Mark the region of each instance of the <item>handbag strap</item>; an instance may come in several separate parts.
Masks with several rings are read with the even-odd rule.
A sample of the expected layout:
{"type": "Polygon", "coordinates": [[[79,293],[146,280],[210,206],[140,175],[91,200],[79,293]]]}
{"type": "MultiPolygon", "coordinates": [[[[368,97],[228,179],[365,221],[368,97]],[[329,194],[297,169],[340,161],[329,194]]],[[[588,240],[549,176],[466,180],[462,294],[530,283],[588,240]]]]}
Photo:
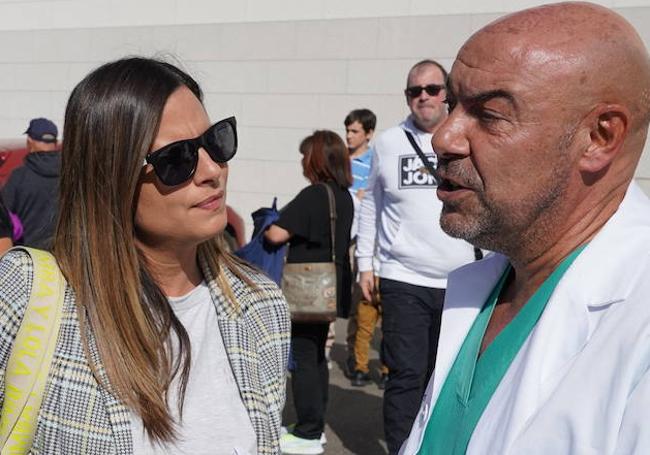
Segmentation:
{"type": "Polygon", "coordinates": [[[436,171],[432,163],[428,160],[410,132],[406,130],[403,130],[408,140],[430,175],[432,175],[435,181],[436,186],[439,184],[436,171]]]}
{"type": "MultiPolygon", "coordinates": [[[[403,130],[406,136],[412,147],[416,152],[418,156],[421,160],[423,164],[429,172],[434,178],[436,185],[439,185],[437,174],[431,162],[428,160],[410,132],[406,130],[403,130]]],[[[483,257],[483,251],[476,247],[473,247],[475,261],[481,260],[483,257]]]]}
{"type": "Polygon", "coordinates": [[[332,190],[327,183],[321,183],[325,188],[327,193],[328,199],[329,210],[330,226],[331,252],[332,262],[336,262],[335,243],[335,228],[337,216],[336,213],[336,205],[334,195],[332,190]]]}
{"type": "Polygon", "coordinates": [[[2,455],[27,453],[31,447],[36,429],[39,411],[41,406],[58,336],[62,318],[65,282],[54,257],[46,251],[23,247],[17,247],[27,252],[31,256],[33,265],[33,284],[28,303],[8,360],[5,376],[5,391],[0,420],[0,451],[2,455]]]}

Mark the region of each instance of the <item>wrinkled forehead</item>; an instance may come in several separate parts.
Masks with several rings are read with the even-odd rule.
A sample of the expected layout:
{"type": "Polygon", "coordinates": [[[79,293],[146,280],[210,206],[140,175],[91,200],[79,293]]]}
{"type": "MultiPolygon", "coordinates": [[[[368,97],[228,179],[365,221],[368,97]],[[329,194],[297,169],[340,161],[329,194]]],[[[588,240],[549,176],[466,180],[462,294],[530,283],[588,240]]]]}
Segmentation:
{"type": "Polygon", "coordinates": [[[555,91],[568,82],[567,78],[579,70],[582,57],[578,54],[573,54],[558,46],[549,46],[528,37],[493,31],[480,31],[463,45],[453,65],[450,75],[450,83],[453,92],[472,90],[507,89],[515,92],[553,88],[555,91]]]}

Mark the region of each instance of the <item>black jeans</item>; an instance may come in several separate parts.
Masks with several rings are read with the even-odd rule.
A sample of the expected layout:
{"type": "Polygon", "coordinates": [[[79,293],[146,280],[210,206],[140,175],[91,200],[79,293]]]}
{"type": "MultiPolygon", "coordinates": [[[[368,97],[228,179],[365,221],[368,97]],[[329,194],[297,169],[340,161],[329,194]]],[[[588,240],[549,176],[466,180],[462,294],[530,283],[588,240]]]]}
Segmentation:
{"type": "Polygon", "coordinates": [[[293,397],[296,410],[297,421],[293,434],[298,437],[306,439],[319,439],[324,429],[324,420],[328,396],[329,373],[325,356],[325,345],[329,327],[329,323],[292,323],[291,346],[294,363],[294,369],[291,374],[293,397]]]}
{"type": "Polygon", "coordinates": [[[384,428],[389,454],[397,454],[403,441],[407,438],[420,406],[425,389],[434,367],[438,341],[445,290],[418,286],[388,279],[380,278],[380,290],[383,313],[382,329],[383,333],[382,354],[383,360],[389,370],[389,377],[384,394],[384,428]]]}

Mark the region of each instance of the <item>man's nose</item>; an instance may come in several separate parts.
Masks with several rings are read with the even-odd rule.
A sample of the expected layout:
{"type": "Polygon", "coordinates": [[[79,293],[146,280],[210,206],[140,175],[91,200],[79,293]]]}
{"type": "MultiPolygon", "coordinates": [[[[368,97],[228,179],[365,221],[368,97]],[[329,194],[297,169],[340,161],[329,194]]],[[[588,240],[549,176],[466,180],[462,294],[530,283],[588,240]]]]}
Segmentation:
{"type": "Polygon", "coordinates": [[[450,159],[454,157],[461,157],[469,154],[469,142],[465,133],[465,127],[461,118],[457,116],[450,115],[443,121],[435,133],[432,138],[432,147],[440,159],[450,159]]]}

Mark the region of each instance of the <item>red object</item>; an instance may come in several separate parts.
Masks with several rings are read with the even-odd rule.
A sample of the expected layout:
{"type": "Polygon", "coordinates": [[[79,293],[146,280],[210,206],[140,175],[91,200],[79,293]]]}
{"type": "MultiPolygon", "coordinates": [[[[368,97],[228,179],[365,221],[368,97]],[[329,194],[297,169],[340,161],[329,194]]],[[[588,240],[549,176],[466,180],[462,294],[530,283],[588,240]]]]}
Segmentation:
{"type": "Polygon", "coordinates": [[[24,139],[22,140],[8,140],[0,141],[0,186],[4,185],[8,179],[12,171],[23,164],[24,159],[28,152],[26,148],[24,139]]]}

